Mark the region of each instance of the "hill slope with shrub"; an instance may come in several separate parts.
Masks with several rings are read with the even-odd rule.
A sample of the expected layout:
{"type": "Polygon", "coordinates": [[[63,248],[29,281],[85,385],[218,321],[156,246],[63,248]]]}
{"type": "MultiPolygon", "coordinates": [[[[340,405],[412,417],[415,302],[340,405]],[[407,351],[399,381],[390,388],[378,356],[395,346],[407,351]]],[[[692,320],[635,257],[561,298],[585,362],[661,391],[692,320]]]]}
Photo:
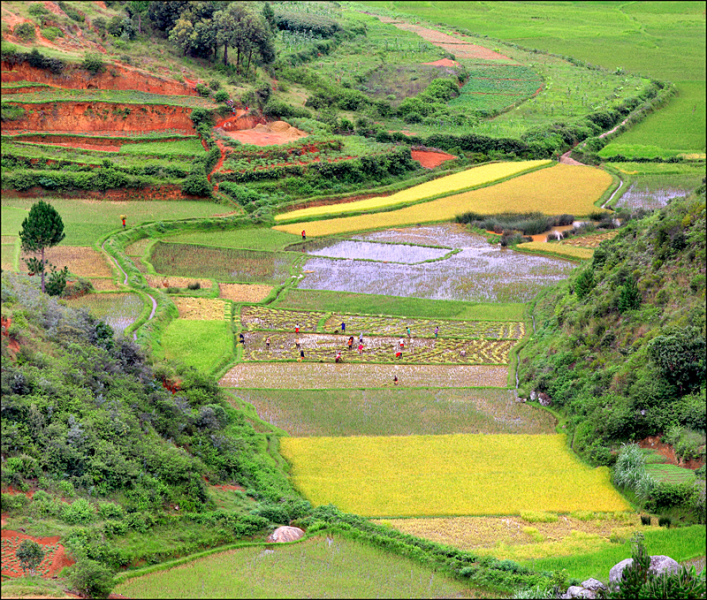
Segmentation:
{"type": "Polygon", "coordinates": [[[627,224],[613,240],[603,242],[595,252],[591,263],[576,271],[572,278],[542,292],[535,302],[534,315],[537,331],[521,353],[519,373],[522,393],[547,393],[554,407],[567,417],[566,427],[571,436],[573,449],[594,464],[613,464],[619,444],[660,434],[675,447],[678,458],[684,460],[704,458],[705,408],[705,183],[688,197],[675,199],[666,208],[627,224]]]}

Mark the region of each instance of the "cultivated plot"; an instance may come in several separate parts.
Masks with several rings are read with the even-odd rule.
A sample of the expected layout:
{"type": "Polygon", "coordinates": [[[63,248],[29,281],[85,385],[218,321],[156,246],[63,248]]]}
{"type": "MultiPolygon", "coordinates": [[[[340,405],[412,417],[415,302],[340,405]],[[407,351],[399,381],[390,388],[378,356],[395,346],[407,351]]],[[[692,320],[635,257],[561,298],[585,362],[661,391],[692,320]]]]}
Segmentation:
{"type": "Polygon", "coordinates": [[[273,286],[252,284],[233,284],[219,283],[219,297],[224,299],[231,300],[235,302],[262,302],[272,292],[273,286]]]}
{"type": "Polygon", "coordinates": [[[150,259],[156,271],[165,275],[209,277],[223,282],[246,282],[283,283],[290,275],[290,269],[298,257],[288,253],[265,252],[200,246],[188,244],[168,244],[159,241],[153,248],[150,259]]]}
{"type": "Polygon", "coordinates": [[[230,321],[231,308],[231,304],[219,299],[179,297],[174,297],[172,300],[178,310],[180,319],[203,321],[225,319],[230,321]]]}
{"type": "Polygon", "coordinates": [[[276,221],[297,219],[336,214],[375,210],[385,207],[393,206],[415,202],[425,199],[490,183],[550,164],[548,160],[527,161],[487,164],[420,184],[390,195],[334,205],[329,205],[309,208],[283,213],[275,217],[276,221]]]}
{"type": "Polygon", "coordinates": [[[233,367],[220,380],[219,384],[224,387],[271,389],[358,389],[373,387],[394,387],[394,376],[398,377],[398,387],[431,387],[454,388],[479,387],[506,387],[508,376],[508,366],[420,365],[403,365],[307,363],[240,364],[233,367]]]}
{"type": "Polygon", "coordinates": [[[367,516],[401,516],[509,515],[535,510],[540,506],[546,511],[569,512],[577,510],[614,511],[629,510],[630,506],[611,486],[609,468],[589,468],[567,449],[565,435],[458,435],[384,437],[335,437],[281,438],[281,453],[291,464],[292,481],[299,491],[315,505],[332,503],[344,511],[367,516]]]}
{"type": "Polygon", "coordinates": [[[317,436],[390,435],[430,435],[456,433],[525,433],[534,434],[554,432],[555,419],[549,412],[517,402],[514,391],[501,389],[427,389],[323,390],[294,391],[280,390],[235,390],[230,390],[235,397],[254,406],[260,418],[296,437],[317,436]]]}
{"type": "Polygon", "coordinates": [[[593,255],[593,250],[589,248],[581,247],[575,244],[559,244],[533,241],[519,244],[517,248],[521,251],[529,251],[541,253],[550,253],[565,256],[569,259],[582,260],[591,259],[593,255]]]}
{"type": "Polygon", "coordinates": [[[170,323],[161,340],[165,358],[179,360],[188,366],[192,366],[204,372],[211,371],[233,356],[233,340],[229,325],[224,319],[218,320],[200,321],[178,318],[170,323]]]}
{"type": "Polygon", "coordinates": [[[312,332],[316,331],[319,321],[325,317],[326,313],[322,312],[298,311],[271,309],[266,307],[244,306],[241,310],[241,322],[243,326],[252,329],[274,330],[295,332],[297,328],[301,332],[312,332]]]}
{"type": "Polygon", "coordinates": [[[604,241],[613,239],[620,232],[617,230],[613,230],[607,232],[566,239],[561,241],[558,245],[565,246],[570,246],[582,248],[588,248],[592,249],[596,248],[604,241]]]}
{"type": "Polygon", "coordinates": [[[326,247],[307,251],[308,255],[347,259],[365,260],[411,264],[440,259],[449,253],[450,249],[421,247],[409,245],[385,244],[350,240],[331,243],[326,247]]]}
{"type": "MultiPolygon", "coordinates": [[[[90,247],[75,247],[59,245],[45,249],[45,259],[58,268],[66,266],[72,274],[83,277],[112,277],[113,273],[103,254],[90,247]]],[[[25,259],[38,256],[38,254],[23,252],[20,259],[25,259]]],[[[21,260],[20,265],[21,270],[25,270],[25,263],[21,260]]]]}
{"type": "Polygon", "coordinates": [[[318,334],[301,334],[257,331],[244,334],[244,360],[264,361],[297,360],[304,351],[304,361],[333,362],[337,354],[341,354],[341,362],[350,363],[459,364],[508,364],[510,350],[515,344],[516,340],[500,340],[445,338],[400,338],[384,336],[368,336],[361,343],[344,335],[318,334]]]}
{"type": "Polygon", "coordinates": [[[293,545],[278,545],[267,548],[261,546],[249,547],[208,556],[168,570],[160,571],[130,580],[117,586],[116,592],[131,598],[192,598],[197,597],[222,598],[283,598],[287,597],[352,598],[413,598],[428,597],[467,598],[477,597],[467,585],[447,578],[406,558],[335,535],[312,538],[293,545]]]}
{"type": "Polygon", "coordinates": [[[391,230],[369,234],[370,239],[390,240],[415,238],[427,240],[430,245],[444,243],[462,251],[444,260],[414,265],[387,264],[381,262],[343,261],[321,258],[310,259],[303,266],[304,277],[298,285],[298,289],[326,290],[445,300],[459,300],[479,302],[526,302],[532,299],[540,289],[564,279],[575,266],[570,262],[553,258],[534,256],[491,245],[483,237],[469,233],[462,225],[447,224],[435,226],[418,227],[403,231],[391,230]]]}
{"type": "Polygon", "coordinates": [[[397,210],[367,215],[329,219],[320,221],[276,226],[276,230],[291,233],[298,233],[305,227],[308,235],[319,236],[450,220],[465,212],[473,212],[484,215],[508,212],[540,212],[547,215],[568,214],[584,216],[598,210],[595,204],[612,182],[611,175],[597,168],[562,164],[514,178],[495,185],[418,204],[397,210]]]}

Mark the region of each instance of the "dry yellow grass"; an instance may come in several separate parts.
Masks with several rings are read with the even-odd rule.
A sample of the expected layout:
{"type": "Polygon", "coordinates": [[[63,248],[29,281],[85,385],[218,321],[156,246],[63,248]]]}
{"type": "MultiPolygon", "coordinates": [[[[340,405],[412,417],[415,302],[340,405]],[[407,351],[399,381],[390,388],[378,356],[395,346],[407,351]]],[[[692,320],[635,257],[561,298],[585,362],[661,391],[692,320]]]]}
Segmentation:
{"type": "Polygon", "coordinates": [[[281,453],[292,465],[291,475],[294,484],[306,498],[316,505],[332,503],[344,511],[369,516],[443,516],[516,514],[542,506],[545,511],[568,512],[579,510],[622,511],[631,508],[610,484],[608,467],[593,469],[583,464],[567,449],[564,435],[464,435],[353,437],[282,438],[281,453]]]}
{"type": "Polygon", "coordinates": [[[198,282],[201,288],[211,288],[212,284],[212,281],[208,279],[198,279],[176,276],[161,276],[147,275],[146,278],[149,286],[153,288],[158,289],[170,287],[185,288],[191,283],[198,282]]]}
{"type": "Polygon", "coordinates": [[[526,250],[544,252],[548,252],[559,255],[563,255],[572,258],[587,259],[591,259],[593,255],[593,249],[560,244],[550,244],[546,242],[528,242],[516,246],[520,250],[526,250]]]}
{"type": "MultiPolygon", "coordinates": [[[[69,271],[76,276],[87,277],[112,277],[113,273],[103,254],[90,247],[82,247],[62,246],[60,245],[45,249],[45,259],[58,268],[68,267],[69,271]]],[[[32,257],[39,257],[39,254],[29,253],[22,252],[21,259],[32,257]]],[[[25,264],[21,260],[20,265],[21,270],[26,270],[25,264]]]]}
{"type": "Polygon", "coordinates": [[[543,169],[505,181],[499,184],[388,212],[277,226],[276,230],[297,234],[306,228],[307,234],[313,237],[388,227],[396,227],[421,223],[453,220],[456,215],[471,211],[481,214],[494,214],[506,212],[539,212],[549,215],[569,213],[579,217],[600,210],[594,204],[612,182],[612,177],[604,171],[593,167],[559,164],[554,167],[543,169]]]}
{"type": "Polygon", "coordinates": [[[277,215],[275,221],[296,219],[322,215],[333,215],[353,212],[373,210],[384,207],[406,204],[446,193],[467,189],[477,186],[487,184],[549,164],[549,160],[497,163],[480,166],[458,173],[430,181],[393,194],[389,196],[376,197],[359,201],[341,204],[321,206],[297,210],[277,215]]]}
{"type": "Polygon", "coordinates": [[[121,288],[115,283],[113,279],[103,278],[91,278],[90,281],[96,291],[111,291],[120,290],[121,288]]]}
{"type": "Polygon", "coordinates": [[[2,244],[0,247],[0,257],[1,267],[3,270],[14,271],[15,267],[14,268],[15,244],[2,244]]]}
{"type": "Polygon", "coordinates": [[[544,558],[548,556],[564,556],[595,549],[609,543],[612,535],[627,539],[634,530],[644,530],[637,513],[624,512],[601,515],[588,520],[559,515],[556,523],[531,523],[519,517],[470,517],[391,519],[378,522],[403,532],[466,550],[472,550],[480,554],[489,554],[500,559],[512,559],[516,560],[544,558]]]}
{"type": "Polygon", "coordinates": [[[219,283],[219,297],[237,302],[261,302],[269,295],[274,287],[266,285],[248,284],[231,284],[219,283]]]}
{"type": "Polygon", "coordinates": [[[613,239],[620,232],[617,230],[608,231],[608,232],[566,239],[561,241],[560,245],[570,246],[584,248],[597,248],[602,241],[613,239]]]}
{"type": "Polygon", "coordinates": [[[225,300],[202,298],[187,298],[177,297],[172,299],[179,312],[179,319],[192,320],[212,321],[224,319],[226,304],[225,300]]]}

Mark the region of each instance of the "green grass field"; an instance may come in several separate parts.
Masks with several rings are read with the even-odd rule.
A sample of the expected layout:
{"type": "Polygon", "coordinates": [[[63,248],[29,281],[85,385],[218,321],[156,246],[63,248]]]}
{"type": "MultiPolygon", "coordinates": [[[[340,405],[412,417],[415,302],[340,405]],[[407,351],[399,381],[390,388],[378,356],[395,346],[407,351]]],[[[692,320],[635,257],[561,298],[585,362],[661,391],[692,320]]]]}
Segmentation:
{"type": "MultiPolygon", "coordinates": [[[[152,221],[207,217],[225,212],[223,205],[205,201],[169,201],[111,202],[106,201],[61,199],[44,198],[60,213],[64,224],[66,237],[61,244],[76,246],[92,246],[99,238],[121,227],[120,214],[127,214],[127,225],[133,226],[152,221]]],[[[2,235],[17,235],[21,228],[22,221],[27,217],[30,207],[37,201],[33,199],[2,198],[2,235]]]]}
{"type": "MultiPolygon", "coordinates": [[[[531,48],[535,48],[577,58],[613,71],[621,67],[627,72],[677,83],[679,94],[667,107],[651,115],[633,132],[626,133],[641,145],[653,145],[666,149],[678,148],[698,152],[705,152],[705,17],[704,2],[643,2],[627,4],[613,3],[462,3],[443,1],[429,3],[405,1],[369,1],[365,5],[420,17],[434,23],[444,24],[531,48]]],[[[621,135],[615,143],[627,143],[621,135]]]]}
{"type": "Polygon", "coordinates": [[[454,435],[384,437],[337,437],[281,438],[281,454],[291,463],[291,476],[294,486],[315,506],[332,503],[344,511],[372,517],[395,516],[405,517],[420,516],[510,515],[542,507],[545,511],[560,512],[586,510],[606,512],[628,510],[629,505],[610,484],[608,468],[601,467],[593,469],[582,463],[567,447],[564,435],[454,435]]]}
{"type": "Polygon", "coordinates": [[[451,580],[402,557],[337,536],[333,537],[317,537],[292,545],[276,546],[269,549],[259,546],[234,550],[209,556],[168,570],[160,571],[130,580],[117,586],[114,592],[133,598],[306,598],[397,598],[442,597],[465,598],[480,597],[474,591],[462,583],[451,580]]]}
{"type": "Polygon", "coordinates": [[[301,237],[266,228],[248,228],[226,231],[205,231],[178,235],[165,238],[166,243],[193,244],[226,248],[261,250],[281,250],[286,246],[298,241],[301,237]]]}
{"type": "MultiPolygon", "coordinates": [[[[611,544],[597,552],[586,554],[548,558],[531,561],[523,561],[526,566],[539,570],[556,570],[567,569],[570,576],[582,580],[593,577],[607,582],[610,569],[617,563],[631,556],[631,544],[629,540],[622,544],[611,544]]],[[[704,525],[694,525],[689,527],[665,529],[654,531],[644,531],[645,542],[649,555],[667,555],[679,562],[705,555],[706,545],[704,530],[704,525]]]]}
{"type": "Polygon", "coordinates": [[[237,390],[231,390],[237,404],[247,402],[255,407],[260,418],[296,437],[305,436],[400,435],[426,435],[460,433],[525,433],[529,434],[554,433],[555,419],[546,411],[517,403],[511,390],[493,389],[459,390],[440,389],[342,390],[310,390],[306,392],[285,390],[237,390]]]}
{"type": "Polygon", "coordinates": [[[523,321],[526,306],[522,303],[473,303],[457,301],[435,300],[369,294],[293,289],[289,289],[280,296],[272,306],[296,310],[317,310],[331,312],[378,314],[396,316],[484,321],[523,321]]]}
{"type": "Polygon", "coordinates": [[[672,484],[685,483],[692,483],[695,479],[695,475],[692,470],[669,464],[648,464],[646,467],[648,474],[658,481],[672,484]]]}
{"type": "Polygon", "coordinates": [[[188,366],[192,366],[204,372],[209,372],[215,369],[223,362],[233,355],[233,340],[228,323],[224,321],[204,321],[177,319],[170,323],[162,338],[162,345],[165,358],[179,360],[188,366]]]}

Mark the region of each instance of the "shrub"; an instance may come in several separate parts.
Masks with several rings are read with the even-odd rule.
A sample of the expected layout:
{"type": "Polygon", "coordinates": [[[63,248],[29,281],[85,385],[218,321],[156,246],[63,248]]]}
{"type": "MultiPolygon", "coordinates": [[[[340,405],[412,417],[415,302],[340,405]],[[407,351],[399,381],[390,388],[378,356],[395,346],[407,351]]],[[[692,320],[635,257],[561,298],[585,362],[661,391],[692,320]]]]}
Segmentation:
{"type": "Polygon", "coordinates": [[[62,0],[58,2],[60,8],[73,20],[79,22],[85,22],[85,16],[79,12],[62,0]]]}
{"type": "Polygon", "coordinates": [[[667,516],[660,516],[659,519],[658,523],[660,527],[667,526],[665,527],[670,528],[672,521],[671,517],[667,516]]]}
{"type": "Polygon", "coordinates": [[[61,515],[61,519],[67,523],[72,525],[91,522],[94,517],[94,510],[92,505],[86,500],[80,497],[71,504],[65,504],[62,508],[61,515]]]}
{"type": "Polygon", "coordinates": [[[212,187],[207,178],[203,170],[197,169],[196,172],[191,173],[184,181],[181,186],[183,193],[194,196],[203,197],[210,197],[212,192],[212,187]]]}
{"type": "Polygon", "coordinates": [[[644,526],[650,526],[651,524],[651,517],[648,515],[640,515],[641,524],[644,526]]]}
{"type": "Polygon", "coordinates": [[[14,34],[19,38],[25,41],[27,41],[35,39],[35,27],[32,23],[26,22],[28,23],[22,23],[18,25],[14,28],[14,34]]]}
{"type": "Polygon", "coordinates": [[[196,85],[196,90],[199,95],[203,97],[209,97],[211,93],[211,92],[207,86],[203,84],[200,83],[196,85]]]}
{"type": "Polygon", "coordinates": [[[214,79],[210,81],[209,80],[208,84],[211,90],[212,90],[216,91],[220,89],[221,85],[221,83],[217,80],[214,79]]]}
{"type": "Polygon", "coordinates": [[[86,53],[83,60],[81,64],[83,68],[90,72],[93,75],[104,72],[105,69],[102,57],[98,54],[94,53],[86,53]]]}
{"type": "Polygon", "coordinates": [[[115,585],[113,574],[108,568],[96,561],[84,558],[80,560],[70,568],[69,579],[71,586],[79,592],[90,598],[107,598],[115,585]]]}
{"type": "Polygon", "coordinates": [[[51,41],[55,40],[58,37],[64,37],[60,29],[56,27],[48,27],[41,30],[42,36],[51,41]]]}
{"type": "Polygon", "coordinates": [[[595,284],[593,273],[593,269],[591,267],[587,267],[577,277],[575,284],[575,292],[580,300],[587,296],[592,289],[594,288],[595,284]]]}
{"type": "Polygon", "coordinates": [[[68,273],[68,269],[66,266],[62,269],[58,270],[53,268],[47,279],[45,286],[46,291],[49,296],[60,296],[65,291],[68,273]]]}
{"type": "Polygon", "coordinates": [[[28,10],[29,14],[35,17],[40,17],[49,16],[50,12],[41,4],[35,3],[29,6],[28,10]]]}
{"type": "Polygon", "coordinates": [[[103,519],[119,519],[124,516],[124,512],[122,507],[118,505],[111,502],[99,502],[98,508],[98,512],[99,516],[103,519]]]}
{"type": "Polygon", "coordinates": [[[637,309],[641,303],[641,295],[638,289],[636,280],[631,275],[624,283],[621,289],[618,305],[618,309],[621,314],[628,311],[637,309]]]}
{"type": "Polygon", "coordinates": [[[676,329],[656,337],[648,343],[648,349],[650,357],[658,366],[663,377],[669,382],[677,386],[683,393],[699,387],[705,378],[705,350],[706,344],[704,335],[695,326],[689,326],[681,329],[676,329]]]}
{"type": "Polygon", "coordinates": [[[229,99],[229,93],[224,90],[219,90],[221,91],[217,91],[214,95],[214,99],[216,102],[220,102],[224,103],[228,101],[229,99]]]}
{"type": "Polygon", "coordinates": [[[194,281],[196,282],[190,282],[187,286],[188,289],[191,290],[197,290],[201,288],[199,281],[194,281]]]}
{"type": "Polygon", "coordinates": [[[16,556],[19,561],[22,568],[25,573],[28,571],[33,575],[44,558],[45,554],[40,545],[33,540],[25,539],[21,543],[16,551],[16,556]]]}

